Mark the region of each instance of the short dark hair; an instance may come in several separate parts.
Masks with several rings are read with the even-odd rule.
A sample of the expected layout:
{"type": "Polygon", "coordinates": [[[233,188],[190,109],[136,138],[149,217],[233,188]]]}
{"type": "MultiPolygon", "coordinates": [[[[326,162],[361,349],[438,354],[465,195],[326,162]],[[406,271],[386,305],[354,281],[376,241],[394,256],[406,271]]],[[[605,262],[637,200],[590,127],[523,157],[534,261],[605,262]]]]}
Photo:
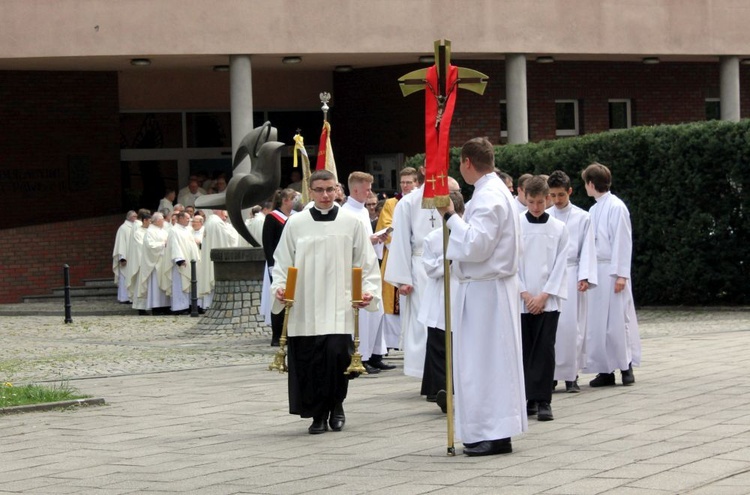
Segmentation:
{"type": "Polygon", "coordinates": [[[571,181],[568,175],[564,172],[560,170],[554,170],[550,175],[547,181],[549,188],[562,188],[566,190],[566,191],[571,188],[571,181]]]}
{"type": "Polygon", "coordinates": [[[488,173],[494,171],[494,148],[491,142],[485,137],[478,137],[470,140],[465,143],[461,150],[461,159],[470,159],[473,166],[479,171],[488,173]]]}
{"type": "Polygon", "coordinates": [[[318,180],[332,180],[336,181],[336,177],[329,171],[324,169],[322,170],[317,170],[310,175],[309,180],[309,187],[312,188],[312,184],[318,180]]]}
{"type": "Polygon", "coordinates": [[[609,191],[611,186],[612,176],[608,167],[599,163],[595,162],[586,167],[586,169],[581,173],[585,184],[592,182],[596,190],[596,191],[604,193],[609,191]]]}
{"type": "Polygon", "coordinates": [[[527,180],[524,188],[524,192],[527,197],[546,196],[549,192],[549,187],[545,178],[539,175],[536,175],[527,180]]]}
{"type": "Polygon", "coordinates": [[[465,204],[462,193],[459,191],[449,192],[449,195],[453,203],[455,213],[456,213],[462,216],[465,210],[465,204]]]}

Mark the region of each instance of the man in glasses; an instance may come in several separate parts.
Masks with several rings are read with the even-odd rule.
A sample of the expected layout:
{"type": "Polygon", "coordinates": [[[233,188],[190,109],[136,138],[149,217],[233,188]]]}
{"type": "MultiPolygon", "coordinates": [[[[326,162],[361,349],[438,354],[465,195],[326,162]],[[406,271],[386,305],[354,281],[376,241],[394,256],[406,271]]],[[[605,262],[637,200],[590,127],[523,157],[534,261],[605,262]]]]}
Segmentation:
{"type": "Polygon", "coordinates": [[[309,180],[309,189],[313,204],[311,208],[288,218],[274,255],[272,293],[275,297],[272,311],[277,314],[285,307],[288,267],[296,267],[298,271],[294,305],[289,309],[287,329],[288,340],[289,396],[290,413],[314,419],[307,431],[312,435],[326,432],[329,426],[334,431],[341,431],[345,422],[343,404],[348,388],[348,376],[343,373],[348,367],[353,350],[352,267],[362,267],[362,301],[358,306],[375,312],[379,305],[381,285],[377,259],[363,222],[351,213],[334,206],[336,183],[333,174],[325,170],[313,172],[309,180]]]}

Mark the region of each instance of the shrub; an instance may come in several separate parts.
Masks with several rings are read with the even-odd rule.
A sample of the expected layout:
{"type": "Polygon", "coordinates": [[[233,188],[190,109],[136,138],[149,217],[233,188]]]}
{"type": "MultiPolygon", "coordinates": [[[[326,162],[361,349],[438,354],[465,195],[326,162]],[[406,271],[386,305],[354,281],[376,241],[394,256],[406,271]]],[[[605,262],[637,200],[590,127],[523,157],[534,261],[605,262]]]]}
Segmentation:
{"type": "MultiPolygon", "coordinates": [[[[750,119],[737,123],[716,121],[667,126],[642,127],[544,142],[496,147],[496,165],[515,178],[524,173],[548,173],[557,169],[565,171],[573,181],[573,202],[587,210],[594,202],[586,196],[580,174],[581,170],[594,160],[607,165],[613,173],[612,192],[625,202],[631,213],[634,247],[632,274],[636,302],[640,305],[700,305],[741,304],[747,301],[750,285],[748,281],[750,257],[750,119]]],[[[451,150],[450,174],[460,180],[465,194],[470,195],[472,188],[463,183],[458,170],[460,147],[451,150]]],[[[408,159],[405,165],[423,164],[423,154],[408,159]]]]}

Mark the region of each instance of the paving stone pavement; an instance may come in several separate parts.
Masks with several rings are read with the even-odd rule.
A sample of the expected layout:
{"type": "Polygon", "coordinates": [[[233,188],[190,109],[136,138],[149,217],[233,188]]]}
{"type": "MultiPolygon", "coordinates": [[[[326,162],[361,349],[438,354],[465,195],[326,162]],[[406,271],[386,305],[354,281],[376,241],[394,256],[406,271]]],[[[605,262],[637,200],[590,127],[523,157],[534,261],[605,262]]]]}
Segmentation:
{"type": "Polygon", "coordinates": [[[514,454],[479,458],[461,456],[461,443],[456,442],[457,457],[446,457],[445,415],[418,396],[419,381],[402,375],[400,353],[388,357],[399,369],[353,380],[346,403],[347,423],[343,432],[307,435],[308,421],[288,414],[285,375],[267,371],[273,352],[265,338],[192,335],[197,320],[187,317],[140,317],[132,315],[74,316],[74,323],[65,326],[60,316],[0,316],[0,381],[27,382],[67,380],[82,392],[107,399],[106,406],[0,417],[0,493],[172,494],[176,493],[221,494],[373,493],[402,494],[436,493],[457,494],[750,494],[750,384],[745,376],[750,363],[750,309],[735,310],[644,309],[639,311],[644,359],[634,386],[591,389],[586,383],[592,376],[582,377],[582,394],[554,394],[555,422],[530,421],[530,431],[513,440],[514,454]]]}

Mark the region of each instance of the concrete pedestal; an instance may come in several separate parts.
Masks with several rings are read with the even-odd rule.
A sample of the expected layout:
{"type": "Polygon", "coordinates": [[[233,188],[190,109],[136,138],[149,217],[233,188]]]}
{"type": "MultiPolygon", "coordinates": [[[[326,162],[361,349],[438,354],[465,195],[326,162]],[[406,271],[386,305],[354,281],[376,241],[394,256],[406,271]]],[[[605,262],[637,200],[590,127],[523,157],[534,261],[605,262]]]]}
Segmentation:
{"type": "Polygon", "coordinates": [[[265,263],[265,259],[262,248],[235,248],[213,249],[210,256],[214,264],[215,280],[214,297],[211,306],[201,318],[196,327],[196,334],[244,335],[271,336],[271,328],[264,323],[264,318],[260,311],[260,304],[265,263]]]}

